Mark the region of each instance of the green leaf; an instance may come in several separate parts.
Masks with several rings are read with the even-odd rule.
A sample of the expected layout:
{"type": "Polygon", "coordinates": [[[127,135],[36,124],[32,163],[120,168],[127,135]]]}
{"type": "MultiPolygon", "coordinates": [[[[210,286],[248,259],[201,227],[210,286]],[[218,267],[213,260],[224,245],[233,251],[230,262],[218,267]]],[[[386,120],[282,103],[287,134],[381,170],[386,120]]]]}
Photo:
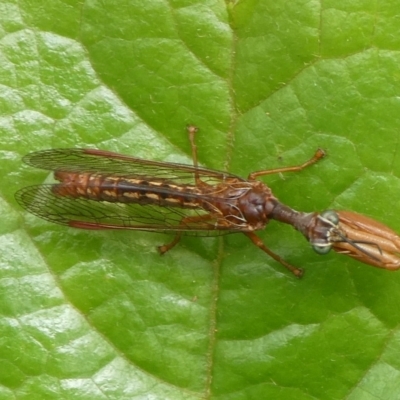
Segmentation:
{"type": "Polygon", "coordinates": [[[264,180],[282,202],[300,211],[321,211],[331,208],[351,210],[371,216],[400,232],[400,159],[399,155],[400,97],[400,1],[336,1],[183,1],[55,2],[16,0],[0,3],[0,165],[2,178],[0,204],[0,399],[257,399],[396,399],[399,393],[400,309],[400,272],[381,271],[337,254],[317,255],[292,227],[273,222],[259,235],[266,245],[289,262],[306,270],[303,280],[296,279],[241,234],[220,238],[187,238],[161,258],[155,248],[172,237],[149,233],[82,231],[50,224],[22,211],[13,198],[19,188],[46,181],[48,174],[22,164],[20,157],[28,152],[51,147],[94,147],[156,160],[191,163],[186,124],[195,124],[201,128],[196,138],[201,165],[245,176],[252,171],[301,164],[319,147],[326,149],[328,157],[300,173],[270,176],[264,180]]]}

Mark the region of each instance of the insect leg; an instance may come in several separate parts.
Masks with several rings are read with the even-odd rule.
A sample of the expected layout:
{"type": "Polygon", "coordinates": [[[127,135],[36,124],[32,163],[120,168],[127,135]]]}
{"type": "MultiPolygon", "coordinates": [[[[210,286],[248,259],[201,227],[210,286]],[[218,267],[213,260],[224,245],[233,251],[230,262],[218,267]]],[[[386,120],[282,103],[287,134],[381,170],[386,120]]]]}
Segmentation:
{"type": "Polygon", "coordinates": [[[187,128],[188,133],[191,146],[193,163],[194,167],[196,168],[198,167],[197,152],[197,146],[195,143],[195,138],[194,140],[195,135],[198,131],[198,129],[196,126],[192,125],[188,125],[187,128]]]}
{"type": "Polygon", "coordinates": [[[278,255],[273,252],[268,248],[265,245],[262,241],[255,233],[251,232],[244,232],[244,233],[255,245],[268,254],[268,255],[281,264],[295,275],[295,276],[300,277],[303,275],[303,270],[295,267],[291,265],[284,260],[278,255]]]}
{"type": "Polygon", "coordinates": [[[157,247],[158,250],[161,255],[165,254],[165,253],[171,249],[180,241],[182,234],[182,232],[177,232],[175,235],[174,239],[171,242],[157,247]]]}
{"type": "MultiPolygon", "coordinates": [[[[188,125],[187,128],[188,133],[191,146],[193,163],[193,166],[197,169],[198,167],[197,149],[197,145],[195,143],[195,135],[198,131],[197,127],[193,125],[188,125]]],[[[200,186],[204,184],[201,180],[197,171],[197,170],[195,170],[195,181],[197,186],[200,186]]]]}
{"type": "Polygon", "coordinates": [[[266,175],[279,173],[284,172],[296,172],[300,171],[309,166],[317,162],[325,156],[325,152],[321,149],[317,149],[313,157],[308,160],[302,164],[297,166],[286,167],[267,170],[257,171],[250,174],[249,173],[248,179],[250,180],[254,180],[257,178],[255,177],[266,175]]]}
{"type": "MultiPolygon", "coordinates": [[[[197,223],[206,221],[211,219],[213,215],[209,214],[204,214],[204,215],[188,217],[184,217],[180,222],[180,224],[176,227],[177,231],[173,240],[169,243],[159,246],[158,245],[158,250],[162,256],[164,254],[171,249],[179,242],[184,231],[188,230],[188,224],[195,224],[197,223]],[[178,228],[182,228],[181,232],[178,228]]],[[[210,229],[212,229],[212,226],[210,226],[210,229]]]]}

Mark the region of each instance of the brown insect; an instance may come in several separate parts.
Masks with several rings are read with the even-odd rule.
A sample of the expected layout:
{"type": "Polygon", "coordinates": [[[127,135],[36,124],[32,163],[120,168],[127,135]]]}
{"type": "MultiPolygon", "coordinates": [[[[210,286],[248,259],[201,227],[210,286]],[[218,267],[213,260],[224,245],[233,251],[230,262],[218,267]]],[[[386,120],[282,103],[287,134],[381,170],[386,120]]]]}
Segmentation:
{"type": "Polygon", "coordinates": [[[258,247],[298,276],[302,276],[302,270],[291,265],[269,249],[254,232],[265,228],[271,218],[291,225],[304,235],[317,253],[324,254],[331,249],[358,259],[364,263],[388,269],[400,269],[400,238],[386,226],[356,213],[329,210],[322,213],[305,213],[296,211],[278,201],[268,186],[255,178],[265,175],[292,171],[299,171],[323,158],[325,153],[319,148],[313,157],[301,165],[254,172],[245,179],[229,173],[198,167],[197,150],[194,138],[198,128],[189,125],[188,129],[194,166],[181,164],[151,161],[101,150],[87,149],[54,149],[35,152],[25,156],[24,161],[29,165],[54,172],[54,176],[59,183],[26,187],[16,193],[17,203],[30,212],[48,221],[83,229],[125,229],[161,232],[175,232],[175,238],[169,243],[158,247],[161,254],[165,253],[178,243],[182,235],[212,236],[233,233],[243,233],[258,247]]]}

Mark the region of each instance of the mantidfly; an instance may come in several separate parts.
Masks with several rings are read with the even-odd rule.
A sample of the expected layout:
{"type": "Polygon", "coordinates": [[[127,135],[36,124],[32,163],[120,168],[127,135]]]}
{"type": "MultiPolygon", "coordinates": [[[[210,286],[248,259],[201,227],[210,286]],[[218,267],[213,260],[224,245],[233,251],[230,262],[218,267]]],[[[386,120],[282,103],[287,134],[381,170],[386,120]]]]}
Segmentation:
{"type": "Polygon", "coordinates": [[[16,199],[21,206],[33,214],[49,221],[80,229],[123,229],[175,233],[174,239],[169,243],[159,247],[160,254],[165,253],[178,243],[182,235],[212,236],[233,233],[244,233],[254,244],[297,276],[301,276],[304,271],[291,265],[269,249],[254,232],[265,228],[270,219],[289,224],[303,234],[317,253],[326,254],[331,249],[339,253],[348,255],[370,265],[391,270],[400,269],[400,238],[390,229],[377,221],[353,212],[328,210],[320,213],[316,212],[306,213],[296,211],[281,203],[272,193],[270,187],[255,178],[271,174],[300,171],[322,159],[326,153],[319,148],[312,158],[300,165],[252,172],[246,180],[230,173],[198,167],[196,140],[197,127],[189,126],[188,131],[192,150],[193,166],[181,164],[151,161],[96,149],[52,149],[30,153],[24,157],[24,161],[31,166],[52,171],[58,183],[26,187],[16,193],[16,199]]]}

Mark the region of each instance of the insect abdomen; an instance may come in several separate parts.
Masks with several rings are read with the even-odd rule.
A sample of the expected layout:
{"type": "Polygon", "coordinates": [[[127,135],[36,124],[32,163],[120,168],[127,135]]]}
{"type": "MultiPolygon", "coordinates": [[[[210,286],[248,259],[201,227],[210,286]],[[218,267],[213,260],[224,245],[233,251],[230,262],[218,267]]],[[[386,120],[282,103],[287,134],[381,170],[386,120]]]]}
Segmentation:
{"type": "Polygon", "coordinates": [[[201,202],[196,197],[197,188],[190,185],[178,185],[164,181],[161,181],[136,178],[112,177],[99,174],[79,173],[73,173],[60,171],[56,171],[54,177],[62,183],[53,186],[53,192],[58,195],[63,196],[79,198],[85,198],[96,201],[102,201],[118,203],[136,203],[144,205],[151,204],[162,206],[169,206],[187,208],[201,208],[201,202]]]}

